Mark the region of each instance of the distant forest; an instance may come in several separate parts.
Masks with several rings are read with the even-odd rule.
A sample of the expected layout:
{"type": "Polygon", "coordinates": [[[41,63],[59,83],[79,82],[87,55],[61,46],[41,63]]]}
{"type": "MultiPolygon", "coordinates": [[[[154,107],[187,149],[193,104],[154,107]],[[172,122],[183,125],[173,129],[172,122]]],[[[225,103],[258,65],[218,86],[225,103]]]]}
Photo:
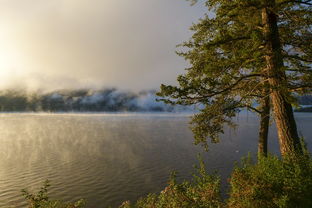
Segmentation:
{"type": "Polygon", "coordinates": [[[302,105],[312,105],[312,95],[303,95],[305,96],[300,96],[298,99],[299,104],[302,105]]]}
{"type": "MultiPolygon", "coordinates": [[[[124,111],[133,112],[168,112],[191,111],[195,109],[191,107],[181,106],[173,106],[160,102],[156,101],[157,96],[155,95],[156,91],[144,91],[137,93],[121,91],[114,88],[109,89],[95,90],[90,89],[70,90],[62,90],[45,93],[27,93],[20,90],[6,90],[0,91],[0,111],[3,112],[61,112],[120,112],[124,111]]],[[[299,104],[304,105],[312,105],[312,96],[309,95],[298,97],[299,104]]]]}
{"type": "Polygon", "coordinates": [[[169,112],[190,110],[193,108],[181,106],[173,106],[165,104],[162,102],[157,102],[156,99],[155,91],[144,91],[137,93],[120,91],[115,88],[111,89],[94,90],[90,89],[70,90],[63,90],[46,93],[27,93],[20,90],[6,90],[0,91],[0,112],[21,112],[25,111],[38,112],[84,112],[113,112],[122,111],[139,112],[143,111],[156,112],[169,112]]]}

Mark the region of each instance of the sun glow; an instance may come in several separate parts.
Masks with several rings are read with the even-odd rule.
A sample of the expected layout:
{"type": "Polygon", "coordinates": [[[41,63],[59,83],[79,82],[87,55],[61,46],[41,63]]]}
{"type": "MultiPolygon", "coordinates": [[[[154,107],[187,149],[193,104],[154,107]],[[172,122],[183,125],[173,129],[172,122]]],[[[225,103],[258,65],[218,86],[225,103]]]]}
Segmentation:
{"type": "Polygon", "coordinates": [[[16,44],[16,41],[7,33],[2,32],[4,31],[0,31],[0,83],[0,87],[4,87],[9,84],[12,80],[13,77],[17,75],[21,75],[23,72],[23,58],[19,49],[16,44]]]}
{"type": "Polygon", "coordinates": [[[12,71],[13,70],[15,69],[16,65],[15,63],[19,63],[18,62],[17,58],[13,54],[6,50],[0,50],[0,76],[5,76],[9,75],[12,71]]]}
{"type": "Polygon", "coordinates": [[[13,55],[13,54],[6,50],[0,50],[0,79],[1,83],[0,85],[1,87],[5,87],[10,84],[12,77],[16,74],[17,70],[16,66],[17,67],[16,63],[18,63],[18,61],[17,57],[13,55]]]}

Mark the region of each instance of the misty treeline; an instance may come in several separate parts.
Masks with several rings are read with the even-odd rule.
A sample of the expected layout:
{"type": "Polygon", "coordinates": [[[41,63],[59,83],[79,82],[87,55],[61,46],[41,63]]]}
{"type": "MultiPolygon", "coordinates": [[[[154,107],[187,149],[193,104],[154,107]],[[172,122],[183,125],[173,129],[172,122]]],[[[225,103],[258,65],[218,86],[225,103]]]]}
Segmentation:
{"type": "Polygon", "coordinates": [[[21,90],[4,90],[0,91],[0,111],[5,112],[21,112],[25,111],[38,112],[44,111],[45,112],[66,112],[70,111],[77,112],[110,112],[125,111],[136,112],[140,111],[163,112],[170,112],[191,110],[193,108],[180,106],[172,106],[156,101],[157,97],[155,94],[156,92],[152,90],[148,91],[142,91],[137,93],[131,92],[121,91],[114,88],[107,89],[96,90],[90,89],[68,90],[53,91],[46,93],[37,92],[27,93],[21,90]]]}
{"type": "MultiPolygon", "coordinates": [[[[106,89],[96,90],[91,89],[65,90],[54,91],[45,93],[39,92],[34,92],[28,93],[22,90],[12,90],[14,89],[0,91],[0,112],[22,112],[26,111],[35,112],[71,112],[69,111],[78,112],[117,112],[121,111],[140,112],[148,111],[151,112],[165,112],[188,111],[193,111],[195,107],[183,106],[174,106],[166,104],[162,102],[157,102],[156,91],[152,90],[146,91],[142,91],[137,93],[126,91],[121,91],[114,88],[110,88],[106,89]]],[[[298,96],[299,104],[304,105],[312,105],[312,95],[298,96]]]]}
{"type": "Polygon", "coordinates": [[[299,104],[304,105],[312,105],[312,95],[302,95],[304,96],[299,96],[298,99],[299,104]]]}

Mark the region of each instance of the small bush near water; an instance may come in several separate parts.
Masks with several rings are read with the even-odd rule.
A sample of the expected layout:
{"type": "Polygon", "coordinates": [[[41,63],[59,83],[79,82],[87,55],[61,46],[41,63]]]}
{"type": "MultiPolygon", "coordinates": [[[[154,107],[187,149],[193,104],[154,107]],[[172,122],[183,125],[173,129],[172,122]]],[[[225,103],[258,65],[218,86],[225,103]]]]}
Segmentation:
{"type": "Polygon", "coordinates": [[[190,182],[186,181],[180,184],[175,181],[175,175],[172,176],[170,181],[167,187],[157,195],[158,194],[151,194],[146,197],[139,200],[136,204],[132,205],[128,202],[123,202],[125,203],[119,207],[122,208],[161,208],[190,208],[194,207],[199,208],[222,207],[223,203],[222,202],[220,188],[220,177],[216,175],[209,175],[205,170],[202,160],[198,169],[198,174],[194,175],[194,179],[190,182]]]}
{"type": "Polygon", "coordinates": [[[32,194],[30,193],[25,189],[22,190],[23,195],[28,202],[28,208],[84,208],[85,206],[85,202],[84,200],[80,200],[74,203],[65,203],[58,200],[50,200],[48,196],[48,188],[50,185],[48,180],[46,180],[43,185],[40,189],[37,194],[32,194]]]}
{"type": "MultiPolygon", "coordinates": [[[[175,179],[175,174],[173,174],[166,188],[158,194],[150,194],[134,203],[133,204],[128,201],[123,203],[119,208],[308,208],[312,207],[312,161],[310,156],[305,156],[298,158],[288,157],[281,159],[275,156],[259,158],[258,163],[253,163],[250,157],[243,159],[241,163],[236,165],[229,180],[230,188],[228,199],[221,199],[220,182],[220,177],[215,174],[208,174],[202,161],[192,181],[185,181],[182,183],[177,183],[175,179]]],[[[23,191],[25,197],[29,203],[29,208],[82,208],[86,206],[83,200],[73,203],[65,203],[49,200],[47,193],[48,183],[46,183],[36,195],[30,194],[26,191],[23,191]]]]}

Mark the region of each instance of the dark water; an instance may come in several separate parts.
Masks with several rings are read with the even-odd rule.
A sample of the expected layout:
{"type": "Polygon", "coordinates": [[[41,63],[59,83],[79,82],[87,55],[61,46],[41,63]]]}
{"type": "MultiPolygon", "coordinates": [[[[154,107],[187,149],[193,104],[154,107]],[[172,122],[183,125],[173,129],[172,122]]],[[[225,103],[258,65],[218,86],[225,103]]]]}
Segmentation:
{"type": "MultiPolygon", "coordinates": [[[[26,187],[35,192],[46,178],[51,181],[50,195],[55,198],[71,201],[83,198],[87,200],[87,207],[96,208],[111,206],[116,207],[124,200],[135,200],[139,197],[148,193],[161,191],[164,187],[172,170],[178,171],[179,180],[189,179],[193,170],[193,165],[197,163],[196,155],[203,150],[200,146],[194,146],[192,135],[188,127],[188,115],[162,114],[0,114],[0,207],[25,207],[20,190],[26,187]]],[[[219,144],[210,145],[210,151],[203,156],[209,170],[218,170],[224,179],[228,177],[234,162],[249,152],[255,153],[257,149],[257,133],[258,123],[255,116],[240,115],[237,119],[241,127],[235,131],[228,129],[219,144]]],[[[312,143],[312,114],[306,113],[296,114],[299,130],[310,144],[312,143]]],[[[278,148],[274,125],[271,130],[269,147],[271,152],[278,153],[278,148]]]]}

